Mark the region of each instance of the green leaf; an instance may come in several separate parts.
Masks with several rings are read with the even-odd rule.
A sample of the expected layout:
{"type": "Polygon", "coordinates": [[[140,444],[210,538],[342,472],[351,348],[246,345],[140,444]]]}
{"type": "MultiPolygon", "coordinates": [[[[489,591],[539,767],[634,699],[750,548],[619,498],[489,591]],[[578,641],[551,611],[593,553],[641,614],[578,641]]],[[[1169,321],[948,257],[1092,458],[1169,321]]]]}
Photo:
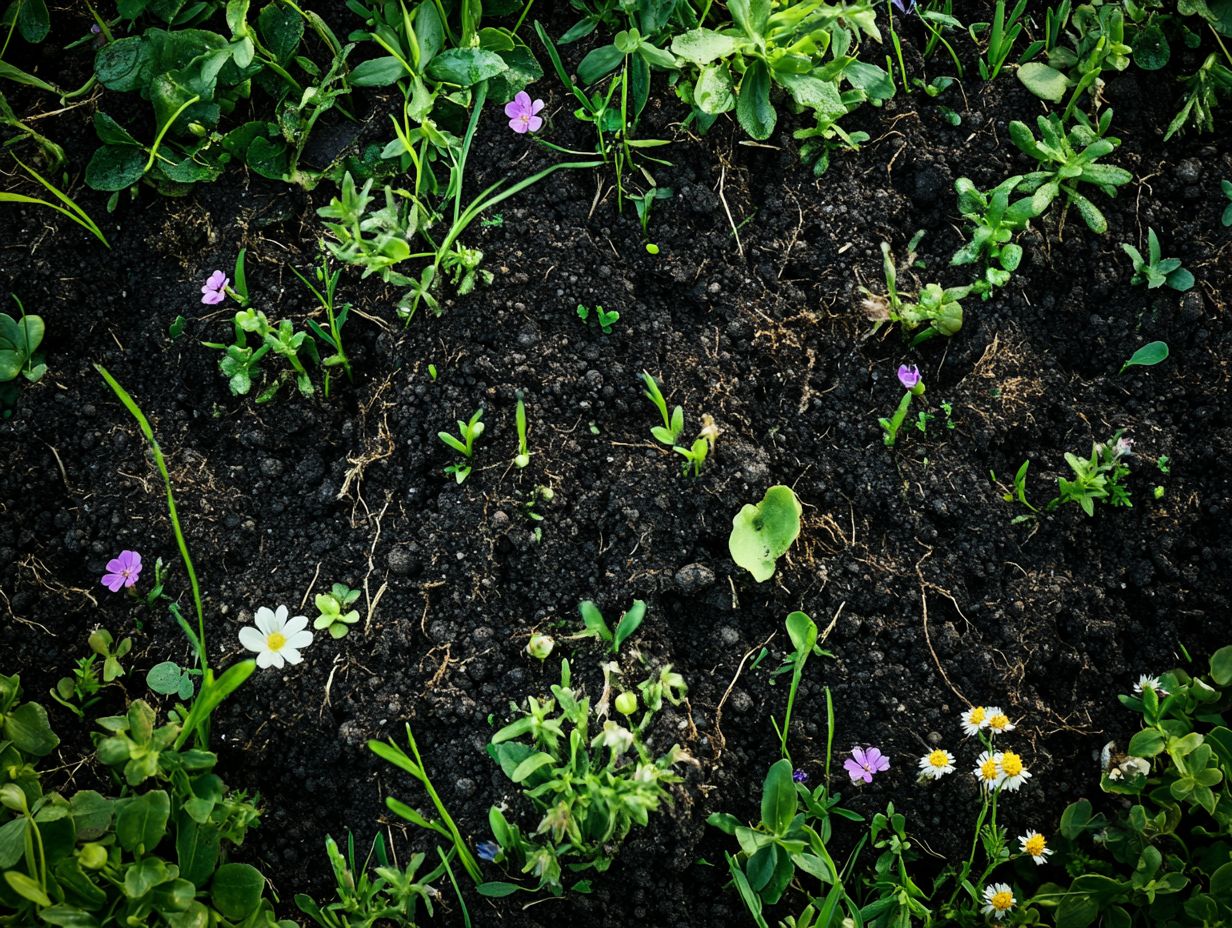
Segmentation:
{"type": "Polygon", "coordinates": [[[1221,648],[1212,654],[1210,661],[1210,673],[1213,681],[1219,686],[1227,686],[1232,683],[1232,644],[1221,648]]]}
{"type": "Polygon", "coordinates": [[[398,59],[392,56],[386,56],[372,59],[362,62],[350,71],[349,82],[353,87],[380,87],[389,86],[395,83],[406,74],[406,70],[398,59]]]}
{"type": "Polygon", "coordinates": [[[186,815],[182,815],[176,830],[176,842],[177,860],[181,877],[189,881],[199,889],[204,889],[214,872],[219,859],[221,835],[216,827],[209,825],[203,825],[186,815]]]}
{"type": "Polygon", "coordinates": [[[523,783],[534,773],[544,766],[554,761],[552,755],[542,752],[536,752],[520,762],[514,770],[510,778],[514,783],[523,783]]]}
{"type": "Polygon", "coordinates": [[[228,863],[218,868],[213,880],[211,892],[211,900],[213,904],[224,917],[237,921],[246,918],[255,911],[260,903],[266,880],[259,871],[251,865],[239,863],[228,863]]]}
{"type": "Polygon", "coordinates": [[[450,48],[433,57],[426,70],[427,76],[434,80],[457,85],[466,88],[502,73],[508,67],[502,58],[494,52],[476,48],[450,48]]]}
{"type": "Polygon", "coordinates": [[[1160,732],[1154,729],[1144,729],[1135,734],[1131,739],[1128,746],[1128,751],[1130,755],[1141,757],[1154,757],[1161,753],[1165,746],[1165,736],[1160,732]]]}
{"type": "Polygon", "coordinates": [[[842,102],[836,83],[819,79],[810,75],[785,73],[776,75],[776,79],[789,93],[798,104],[816,112],[819,118],[830,120],[838,119],[847,113],[847,106],[842,102]]]}
{"type": "Polygon", "coordinates": [[[770,79],[768,70],[764,61],[756,60],[746,71],[740,85],[737,103],[737,117],[742,127],[749,136],[756,140],[766,140],[772,133],[775,126],[777,115],[770,101],[770,79]]]}
{"type": "Polygon", "coordinates": [[[76,793],[70,801],[70,811],[73,817],[78,841],[93,841],[105,834],[110,827],[113,813],[113,801],[92,790],[83,790],[76,793]]]}
{"type": "Polygon", "coordinates": [[[491,881],[478,884],[475,889],[480,895],[490,898],[503,898],[523,890],[523,887],[508,882],[496,881],[491,881]]]}
{"type": "Polygon", "coordinates": [[[157,790],[118,802],[115,829],[118,842],[124,850],[140,854],[153,852],[165,835],[170,812],[170,800],[166,791],[157,790]]]}
{"type": "Polygon", "coordinates": [[[258,16],[258,28],[264,44],[279,63],[284,65],[290,62],[302,39],[304,31],[304,20],[294,9],[283,3],[272,2],[263,8],[258,16]]]}
{"type": "Polygon", "coordinates": [[[16,817],[0,827],[0,870],[5,870],[15,865],[24,854],[27,819],[23,817],[16,817]]]}
{"type": "Polygon", "coordinates": [[[613,636],[595,603],[591,601],[583,601],[579,606],[579,611],[583,620],[585,628],[594,635],[607,643],[613,643],[613,636]]]}
{"type": "Polygon", "coordinates": [[[164,695],[175,695],[179,693],[182,678],[185,674],[181,667],[174,661],[164,661],[151,668],[147,673],[147,684],[152,691],[164,695]]]}
{"type": "Polygon", "coordinates": [[[1029,62],[1019,67],[1017,74],[1019,80],[1027,89],[1040,98],[1055,103],[1061,103],[1070,87],[1070,81],[1063,73],[1041,62],[1029,62]]]}
{"type": "Polygon", "coordinates": [[[736,98],[729,68],[724,64],[710,65],[702,67],[694,87],[693,99],[698,108],[704,113],[713,116],[729,111],[736,106],[736,98]]]}
{"type": "Polygon", "coordinates": [[[613,652],[618,651],[622,643],[635,632],[642,623],[646,612],[646,604],[640,600],[635,600],[630,608],[622,617],[613,636],[613,652]]]}
{"type": "Polygon", "coordinates": [[[104,145],[94,152],[86,168],[85,177],[86,184],[93,189],[107,192],[125,190],[140,181],[145,172],[146,156],[142,150],[129,146],[104,145]]]}
{"type": "Polygon", "coordinates": [[[1071,892],[1063,896],[1056,912],[1056,928],[1085,928],[1094,922],[1099,912],[1099,906],[1089,895],[1071,892]]]}
{"type": "Polygon", "coordinates": [[[795,814],[797,805],[797,795],[792,775],[791,763],[786,759],[781,759],[771,766],[764,781],[761,805],[761,815],[763,823],[776,835],[785,835],[795,814]]]}
{"type": "Polygon", "coordinates": [[[802,508],[794,493],[789,487],[780,485],[769,488],[760,504],[746,504],[733,519],[733,526],[729,541],[729,550],[734,561],[751,573],[757,582],[763,582],[773,575],[777,559],[785,553],[799,534],[802,508]]]}
{"type": "Polygon", "coordinates": [[[17,23],[23,39],[28,43],[35,44],[42,42],[50,32],[50,24],[48,10],[44,0],[24,0],[19,9],[17,23]]]}
{"type": "Polygon", "coordinates": [[[1157,19],[1152,18],[1145,27],[1138,29],[1133,39],[1133,59],[1135,64],[1143,70],[1151,71],[1163,69],[1170,59],[1170,48],[1166,36],[1157,19]]]}
{"type": "Polygon", "coordinates": [[[51,729],[45,709],[37,703],[24,703],[13,710],[4,718],[3,736],[24,753],[39,757],[48,755],[61,741],[51,729]]]}
{"type": "Polygon", "coordinates": [[[59,904],[40,910],[38,914],[42,922],[62,928],[99,928],[99,922],[92,914],[77,907],[63,904],[59,904]]]}
{"type": "Polygon", "coordinates": [[[1141,347],[1123,364],[1120,373],[1133,366],[1153,366],[1159,364],[1169,356],[1169,346],[1163,341],[1153,341],[1141,347]]]}
{"type": "Polygon", "coordinates": [[[95,73],[98,79],[107,89],[119,92],[130,92],[141,88],[145,83],[144,69],[150,55],[149,47],[143,37],[133,36],[118,39],[105,44],[100,48],[95,57],[95,73]]]}
{"type": "Polygon", "coordinates": [[[712,30],[700,28],[680,34],[671,41],[671,52],[677,56],[699,66],[704,66],[718,59],[731,57],[741,45],[736,39],[712,30]]]}
{"type": "Polygon", "coordinates": [[[591,50],[578,65],[577,76],[580,83],[585,86],[592,84],[614,70],[624,60],[624,54],[613,45],[606,45],[591,50]]]}
{"type": "Polygon", "coordinates": [[[9,870],[4,873],[5,880],[13,891],[23,898],[41,907],[50,907],[52,903],[38,883],[25,874],[18,871],[9,870]]]}

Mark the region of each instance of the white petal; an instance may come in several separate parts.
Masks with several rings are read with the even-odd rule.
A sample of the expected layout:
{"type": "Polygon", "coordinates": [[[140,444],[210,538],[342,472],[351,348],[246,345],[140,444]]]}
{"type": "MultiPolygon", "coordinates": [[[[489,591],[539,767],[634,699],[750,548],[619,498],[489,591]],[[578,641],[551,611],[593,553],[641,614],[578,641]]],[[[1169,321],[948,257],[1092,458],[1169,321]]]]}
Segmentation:
{"type": "Polygon", "coordinates": [[[277,627],[280,631],[285,624],[288,616],[288,608],[284,605],[279,605],[275,611],[275,616],[277,624],[277,627]]]}
{"type": "Polygon", "coordinates": [[[306,628],[308,624],[308,619],[304,616],[295,616],[285,623],[282,629],[283,634],[289,639],[299,632],[306,628]]]}
{"type": "Polygon", "coordinates": [[[302,657],[300,653],[296,648],[288,646],[284,646],[280,653],[281,657],[285,658],[288,664],[295,665],[301,663],[302,657]]]}
{"type": "Polygon", "coordinates": [[[260,607],[256,610],[254,623],[263,635],[267,635],[275,629],[275,613],[267,607],[260,607]]]}
{"type": "Polygon", "coordinates": [[[265,635],[252,626],[244,626],[239,633],[239,639],[242,645],[247,649],[254,652],[262,652],[265,648],[265,635]]]}
{"type": "Polygon", "coordinates": [[[256,660],[258,668],[267,668],[273,666],[282,667],[282,658],[275,652],[268,650],[262,650],[258,655],[256,660]]]}
{"type": "Polygon", "coordinates": [[[305,648],[311,644],[314,639],[313,633],[307,631],[301,630],[293,634],[288,636],[284,649],[287,647],[299,649],[305,648]]]}

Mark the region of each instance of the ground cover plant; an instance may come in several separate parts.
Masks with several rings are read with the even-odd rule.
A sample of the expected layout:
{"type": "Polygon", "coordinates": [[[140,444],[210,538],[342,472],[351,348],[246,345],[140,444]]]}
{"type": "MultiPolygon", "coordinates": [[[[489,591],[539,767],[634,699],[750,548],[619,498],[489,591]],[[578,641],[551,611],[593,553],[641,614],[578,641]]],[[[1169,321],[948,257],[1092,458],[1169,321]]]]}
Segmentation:
{"type": "Polygon", "coordinates": [[[1232,189],[1230,9],[1225,2],[952,0],[489,0],[5,0],[0,5],[0,863],[0,925],[265,928],[443,925],[1055,926],[1213,926],[1232,923],[1232,648],[1228,632],[1232,189]]]}

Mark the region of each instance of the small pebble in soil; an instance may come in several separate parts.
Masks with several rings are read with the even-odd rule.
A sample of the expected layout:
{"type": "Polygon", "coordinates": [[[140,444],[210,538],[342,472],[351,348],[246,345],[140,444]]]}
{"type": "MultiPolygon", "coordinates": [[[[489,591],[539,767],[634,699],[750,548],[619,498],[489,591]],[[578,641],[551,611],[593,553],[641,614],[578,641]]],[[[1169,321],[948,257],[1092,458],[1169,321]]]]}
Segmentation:
{"type": "Polygon", "coordinates": [[[675,572],[674,579],[677,586],[682,592],[692,592],[710,587],[715,581],[715,575],[709,567],[699,563],[692,563],[683,566],[675,572]]]}

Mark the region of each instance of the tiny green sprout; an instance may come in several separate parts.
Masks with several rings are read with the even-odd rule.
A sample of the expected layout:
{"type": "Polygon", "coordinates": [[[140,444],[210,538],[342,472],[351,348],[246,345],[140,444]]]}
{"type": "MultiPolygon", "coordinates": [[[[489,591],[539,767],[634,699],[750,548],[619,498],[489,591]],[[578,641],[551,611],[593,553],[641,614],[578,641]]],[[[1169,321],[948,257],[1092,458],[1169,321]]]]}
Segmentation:
{"type": "Polygon", "coordinates": [[[1163,341],[1153,341],[1139,348],[1122,366],[1119,372],[1123,374],[1128,368],[1135,366],[1155,366],[1169,357],[1169,346],[1163,341]]]}
{"type": "Polygon", "coordinates": [[[651,255],[658,255],[660,252],[660,248],[657,244],[651,243],[647,243],[645,246],[645,250],[651,255]]]}
{"type": "Polygon", "coordinates": [[[615,699],[615,707],[618,712],[626,717],[632,715],[638,709],[638,701],[636,693],[629,691],[624,691],[615,699]]]}
{"type": "MultiPolygon", "coordinates": [[[[611,334],[612,328],[620,318],[620,313],[616,311],[606,311],[601,305],[597,305],[593,311],[596,320],[603,334],[611,334]]],[[[579,318],[584,322],[589,322],[592,310],[584,305],[579,303],[576,311],[579,318]]]]}
{"type": "Polygon", "coordinates": [[[438,372],[435,364],[429,363],[427,369],[430,378],[432,382],[436,382],[438,378],[438,372]]]}
{"type": "Polygon", "coordinates": [[[555,645],[555,640],[549,635],[541,633],[535,633],[530,638],[526,650],[529,655],[542,662],[548,658],[554,649],[555,645]]]}
{"type": "Polygon", "coordinates": [[[663,420],[663,425],[652,427],[651,434],[656,440],[665,445],[674,446],[679,440],[684,428],[684,416],[682,407],[678,405],[669,413],[667,403],[657,382],[648,372],[643,371],[642,379],[646,389],[644,394],[657,408],[663,420]]]}
{"type": "Polygon", "coordinates": [[[1181,260],[1177,258],[1162,258],[1162,250],[1157,236],[1153,228],[1148,228],[1148,259],[1144,260],[1142,254],[1133,245],[1122,243],[1121,248],[1130,257],[1134,271],[1131,284],[1145,283],[1148,289],[1156,289],[1165,285],[1180,292],[1187,291],[1193,287],[1195,282],[1193,274],[1182,266],[1181,260]]]}
{"type": "Polygon", "coordinates": [[[1161,485],[1156,485],[1153,490],[1153,495],[1156,500],[1162,499],[1165,494],[1165,488],[1161,485]]]}
{"type": "Polygon", "coordinates": [[[1165,475],[1170,474],[1171,470],[1171,462],[1169,456],[1163,455],[1157,459],[1156,464],[1158,470],[1165,475]]]}
{"type": "Polygon", "coordinates": [[[88,638],[89,647],[95,654],[104,658],[103,683],[111,683],[126,673],[120,663],[120,659],[130,652],[133,643],[131,638],[123,638],[113,650],[113,638],[109,631],[103,628],[98,628],[88,638]]]}
{"type": "Polygon", "coordinates": [[[0,383],[11,381],[20,376],[31,382],[36,382],[45,374],[47,369],[38,350],[44,336],[45,326],[41,316],[27,314],[20,300],[13,295],[21,314],[17,321],[5,313],[0,313],[0,383]]]}
{"type": "Polygon", "coordinates": [[[1230,201],[1225,208],[1222,215],[1222,225],[1226,227],[1232,227],[1232,181],[1225,179],[1221,181],[1221,189],[1226,198],[1230,201]]]}
{"type": "Polygon", "coordinates": [[[519,452],[513,462],[515,467],[522,469],[529,465],[531,455],[528,449],[527,434],[527,423],[524,400],[520,392],[517,397],[515,417],[518,440],[519,452]]]}
{"type": "Polygon", "coordinates": [[[758,584],[767,580],[774,574],[777,561],[792,545],[800,533],[802,507],[792,488],[782,485],[770,487],[759,504],[745,504],[733,519],[733,525],[729,540],[729,551],[736,564],[750,572],[758,584]]]}
{"type": "Polygon", "coordinates": [[[504,225],[503,213],[496,213],[490,217],[482,219],[480,223],[482,227],[493,228],[498,228],[504,225]]]}
{"type": "Polygon", "coordinates": [[[608,626],[596,604],[591,601],[584,601],[579,604],[579,610],[585,627],[578,637],[595,637],[609,644],[611,653],[617,653],[620,647],[642,624],[646,611],[646,604],[640,600],[634,600],[630,608],[624,613],[613,631],[608,626]]]}
{"type": "Polygon", "coordinates": [[[473,456],[474,442],[484,431],[484,425],[481,420],[484,408],[480,407],[467,422],[457,420],[458,429],[460,438],[443,431],[438,433],[439,440],[464,457],[465,461],[449,465],[444,469],[444,473],[454,475],[458,484],[464,482],[471,473],[470,461],[473,456]]]}
{"type": "Polygon", "coordinates": [[[350,626],[356,624],[360,617],[359,612],[353,609],[347,610],[359,597],[360,591],[351,589],[344,584],[334,583],[329,593],[315,596],[314,602],[319,614],[313,624],[314,629],[327,630],[333,639],[343,638],[350,630],[350,626]]]}
{"type": "Polygon", "coordinates": [[[186,328],[187,322],[186,318],[182,315],[177,315],[168,328],[168,335],[173,340],[177,339],[182,336],[186,328]]]}

